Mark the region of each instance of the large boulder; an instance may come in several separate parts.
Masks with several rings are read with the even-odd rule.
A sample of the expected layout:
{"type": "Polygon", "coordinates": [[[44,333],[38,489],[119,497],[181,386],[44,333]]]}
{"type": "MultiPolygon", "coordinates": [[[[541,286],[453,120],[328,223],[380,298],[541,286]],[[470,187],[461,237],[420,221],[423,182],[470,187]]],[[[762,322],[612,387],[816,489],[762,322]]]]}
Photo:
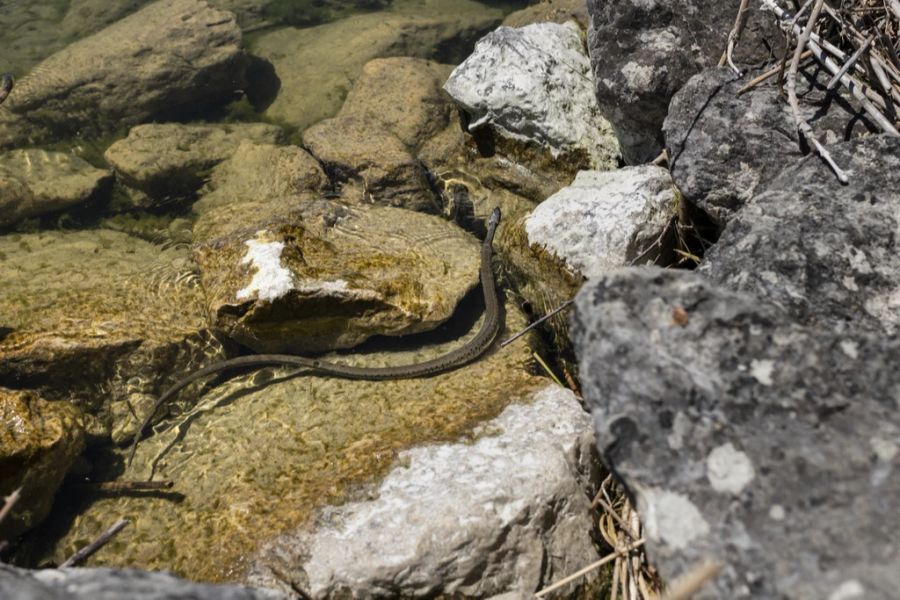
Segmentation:
{"type": "Polygon", "coordinates": [[[11,514],[0,523],[0,540],[10,540],[41,522],[50,511],[56,491],[69,469],[84,449],[84,432],[79,411],[65,401],[49,402],[32,391],[0,388],[0,498],[8,496],[13,490],[21,488],[21,495],[11,514]]]}
{"type": "Polygon", "coordinates": [[[244,87],[245,56],[242,49],[241,32],[230,13],[212,9],[204,0],[159,0],[89,37],[75,42],[46,59],[18,82],[13,92],[0,109],[0,131],[4,132],[3,144],[15,143],[23,137],[39,139],[63,133],[106,132],[147,120],[158,115],[223,103],[233,98],[236,91],[244,87]]]}
{"type": "Polygon", "coordinates": [[[799,322],[835,331],[864,330],[891,333],[900,332],[900,261],[895,248],[900,227],[900,138],[880,135],[829,146],[833,158],[850,174],[850,184],[842,186],[818,156],[811,155],[779,173],[728,225],[717,244],[706,256],[700,270],[714,280],[734,289],[758,295],[790,312],[799,322]]]}
{"type": "Polygon", "coordinates": [[[828,327],[798,325],[786,311],[754,295],[730,292],[694,273],[634,268],[612,272],[587,283],[578,296],[573,326],[585,397],[592,410],[605,463],[617,473],[636,500],[645,530],[649,554],[667,582],[709,558],[721,564],[723,570],[700,592],[699,598],[892,598],[900,585],[900,547],[890,526],[900,514],[900,462],[897,363],[900,358],[900,341],[879,334],[840,332],[828,327]]]}
{"type": "Polygon", "coordinates": [[[96,197],[110,179],[110,171],[96,168],[84,160],[71,154],[32,149],[11,151],[0,155],[0,227],[12,225],[22,220],[78,206],[96,197]]]}
{"type": "Polygon", "coordinates": [[[601,115],[590,85],[590,66],[577,25],[572,24],[540,23],[516,29],[502,26],[479,41],[473,53],[454,70],[444,87],[467,114],[466,126],[469,132],[490,131],[503,154],[550,154],[556,167],[572,175],[579,169],[615,169],[618,157],[618,144],[607,121],[601,115]]]}
{"type": "Polygon", "coordinates": [[[127,137],[112,144],[103,155],[115,171],[117,180],[128,188],[133,203],[144,209],[190,196],[200,188],[212,167],[234,154],[242,140],[274,144],[282,139],[282,130],[276,126],[258,123],[240,123],[219,125],[162,123],[141,125],[131,128],[127,137]]]}
{"type": "MultiPolygon", "coordinates": [[[[588,34],[588,45],[600,110],[612,124],[621,145],[623,158],[627,164],[639,164],[653,159],[663,149],[662,126],[671,98],[692,75],[717,64],[723,52],[738,9],[738,3],[715,0],[675,0],[667,2],[652,0],[587,0],[591,23],[588,34]]],[[[751,3],[746,27],[735,51],[735,61],[741,65],[759,65],[772,56],[772,48],[780,48],[782,36],[770,14],[751,3]]]]}
{"type": "MultiPolygon", "coordinates": [[[[735,77],[730,68],[707,69],[692,77],[672,99],[664,124],[666,144],[672,176],[686,200],[702,209],[722,226],[787,166],[799,161],[804,154],[793,115],[788,104],[778,93],[774,83],[760,86],[738,95],[746,81],[735,77]]],[[[824,143],[835,143],[870,133],[874,128],[847,92],[825,93],[825,77],[820,68],[803,69],[798,80],[798,92],[802,112],[824,143]]],[[[827,177],[827,166],[820,172],[827,177]]]]}
{"type": "Polygon", "coordinates": [[[315,520],[315,525],[288,532],[266,545],[252,560],[249,582],[286,591],[301,590],[307,598],[327,598],[364,593],[368,597],[429,597],[437,595],[492,597],[503,594],[522,599],[597,558],[591,539],[590,495],[599,481],[590,420],[571,391],[552,384],[534,393],[525,404],[511,406],[481,428],[484,433],[472,441],[416,447],[400,454],[399,463],[367,498],[323,510],[315,520]],[[372,553],[372,548],[384,548],[385,552],[372,553]]]}

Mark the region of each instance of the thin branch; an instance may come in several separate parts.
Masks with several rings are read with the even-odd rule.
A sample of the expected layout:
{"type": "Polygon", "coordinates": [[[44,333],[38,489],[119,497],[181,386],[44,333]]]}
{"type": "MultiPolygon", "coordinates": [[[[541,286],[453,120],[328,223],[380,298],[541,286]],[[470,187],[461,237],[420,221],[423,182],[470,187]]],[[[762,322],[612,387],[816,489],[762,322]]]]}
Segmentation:
{"type": "Polygon", "coordinates": [[[723,565],[717,561],[707,560],[694,567],[684,575],[678,578],[664,597],[664,600],[688,600],[707,583],[717,576],[723,565]]]}
{"type": "Polygon", "coordinates": [[[535,594],[538,597],[542,597],[576,580],[606,564],[638,548],[643,545],[645,540],[643,538],[585,567],[574,573],[551,585],[542,589],[535,594]]]}
{"type": "Polygon", "coordinates": [[[868,38],[865,43],[856,50],[826,85],[826,89],[831,90],[839,83],[843,77],[857,62],[862,55],[869,47],[875,39],[874,35],[868,38]]]}
{"type": "Polygon", "coordinates": [[[506,346],[523,336],[528,332],[567,308],[573,304],[574,299],[570,299],[565,302],[553,310],[521,330],[500,344],[501,348],[506,346]]]}
{"type": "Polygon", "coordinates": [[[130,523],[125,519],[121,519],[113,525],[87,546],[78,551],[61,564],[60,568],[76,566],[82,563],[99,550],[126,526],[130,523]]]}
{"type": "Polygon", "coordinates": [[[13,491],[10,495],[5,498],[5,502],[3,506],[0,510],[0,524],[6,518],[13,508],[16,503],[19,499],[21,495],[21,486],[13,491]]]}

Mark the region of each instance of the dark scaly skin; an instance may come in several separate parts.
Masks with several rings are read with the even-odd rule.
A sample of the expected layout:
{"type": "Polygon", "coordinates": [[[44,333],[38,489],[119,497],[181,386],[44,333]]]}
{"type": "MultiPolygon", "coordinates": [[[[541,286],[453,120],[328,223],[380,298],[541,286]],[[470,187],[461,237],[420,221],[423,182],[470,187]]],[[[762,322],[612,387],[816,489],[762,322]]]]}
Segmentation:
{"type": "Polygon", "coordinates": [[[473,362],[490,348],[499,330],[501,313],[492,267],[493,248],[492,241],[501,216],[500,209],[495,207],[488,222],[486,235],[481,250],[480,278],[485,302],[485,316],[483,324],[475,336],[464,345],[442,356],[420,363],[388,367],[354,367],[301,356],[278,354],[262,354],[239,357],[215,363],[201,369],[176,383],[159,398],[142,423],[134,438],[128,460],[130,466],[142,435],[161,405],[185,387],[211,374],[234,368],[272,366],[295,366],[329,376],[359,380],[388,380],[426,377],[449,371],[473,362]]]}
{"type": "Polygon", "coordinates": [[[4,102],[13,88],[15,80],[12,74],[7,72],[0,75],[0,105],[4,102]]]}

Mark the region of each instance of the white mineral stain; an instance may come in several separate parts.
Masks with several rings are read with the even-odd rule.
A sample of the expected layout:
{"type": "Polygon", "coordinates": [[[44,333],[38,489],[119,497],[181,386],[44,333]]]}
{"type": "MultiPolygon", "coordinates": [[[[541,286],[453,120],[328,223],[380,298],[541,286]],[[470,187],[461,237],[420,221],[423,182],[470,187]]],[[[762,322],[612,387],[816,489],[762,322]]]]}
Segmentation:
{"type": "Polygon", "coordinates": [[[751,374],[760,384],[767,386],[771,386],[773,382],[772,375],[774,367],[774,362],[771,360],[752,360],[750,366],[751,374]]]}
{"type": "Polygon", "coordinates": [[[640,512],[644,517],[645,530],[650,538],[658,540],[676,550],[686,548],[695,540],[708,534],[710,529],[698,508],[685,495],[667,490],[654,488],[637,489],[640,508],[640,512]]]}
{"type": "Polygon", "coordinates": [[[844,582],[828,596],[828,600],[851,600],[864,597],[865,589],[860,582],[854,579],[851,579],[844,582]]]}
{"type": "Polygon", "coordinates": [[[784,509],[781,505],[771,505],[769,512],[769,517],[773,520],[778,521],[782,521],[786,517],[786,513],[784,509]]]}
{"type": "Polygon", "coordinates": [[[857,343],[853,341],[848,340],[840,341],[840,347],[844,354],[850,358],[854,360],[858,358],[858,350],[859,348],[857,343]]]}
{"type": "Polygon", "coordinates": [[[730,442],[714,448],[707,457],[707,476],[714,490],[721,493],[739,494],[754,478],[755,472],[752,462],[746,454],[735,449],[730,442]]]}
{"type": "Polygon", "coordinates": [[[285,244],[281,242],[263,242],[256,240],[248,240],[244,243],[249,249],[240,264],[249,264],[256,268],[256,272],[247,287],[238,291],[235,298],[240,301],[251,299],[254,293],[259,300],[272,301],[284,295],[293,288],[293,279],[290,271],[281,265],[281,255],[285,244]]]}

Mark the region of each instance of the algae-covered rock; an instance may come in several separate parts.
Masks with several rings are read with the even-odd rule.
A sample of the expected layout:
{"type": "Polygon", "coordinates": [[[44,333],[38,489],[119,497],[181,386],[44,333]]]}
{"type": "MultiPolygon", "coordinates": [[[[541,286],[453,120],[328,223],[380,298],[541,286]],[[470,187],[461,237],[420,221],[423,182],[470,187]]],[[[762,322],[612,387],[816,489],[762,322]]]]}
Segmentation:
{"type": "Polygon", "coordinates": [[[241,33],[231,14],[211,8],[202,0],[159,0],[87,38],[75,42],[46,59],[20,80],[0,111],[0,128],[9,134],[0,143],[14,143],[25,133],[34,138],[45,138],[67,132],[110,131],[146,120],[154,116],[187,108],[193,110],[227,101],[242,87],[245,59],[241,45],[241,33]]]}
{"type": "Polygon", "coordinates": [[[350,178],[356,185],[356,195],[346,189],[346,195],[359,201],[401,207],[428,212],[439,212],[438,202],[431,191],[424,169],[415,156],[397,136],[374,124],[369,119],[354,117],[338,117],[322,121],[306,130],[303,135],[303,143],[341,182],[350,178]]]}
{"type": "Polygon", "coordinates": [[[259,352],[306,352],[354,346],[374,335],[404,335],[433,329],[448,319],[463,296],[478,283],[479,241],[439,217],[388,207],[351,207],[325,200],[303,202],[292,196],[268,201],[282,217],[272,218],[246,216],[243,228],[201,244],[194,250],[211,316],[229,336],[259,352]]]}
{"type": "Polygon", "coordinates": [[[178,374],[186,359],[197,353],[216,355],[218,343],[203,332],[207,324],[200,291],[188,250],[180,247],[163,247],[119,232],[104,230],[90,230],[73,232],[53,231],[32,234],[0,236],[0,328],[6,333],[0,340],[0,385],[37,387],[49,398],[71,399],[85,414],[85,425],[92,436],[108,436],[111,428],[111,403],[147,402],[147,394],[159,393],[157,387],[167,372],[178,374]]]}
{"type": "Polygon", "coordinates": [[[276,144],[281,139],[281,129],[276,126],[258,123],[211,125],[166,123],[140,125],[131,129],[127,137],[111,145],[103,155],[115,170],[118,181],[133,190],[132,199],[137,206],[147,207],[179,197],[189,196],[201,186],[210,169],[233,154],[243,139],[261,143],[276,144]]]}
{"type": "MultiPolygon", "coordinates": [[[[348,91],[358,77],[365,63],[374,58],[386,56],[411,56],[434,59],[453,46],[465,47],[497,24],[502,17],[501,11],[470,0],[430,0],[424,9],[421,2],[395,0],[388,9],[377,13],[356,15],[332,23],[306,28],[285,28],[263,34],[252,43],[252,52],[273,64],[281,84],[279,95],[265,113],[268,117],[301,129],[337,113],[348,91]]],[[[442,60],[451,61],[455,58],[441,56],[442,60]]]]}
{"type": "Polygon", "coordinates": [[[0,227],[14,224],[21,220],[76,206],[90,199],[110,177],[109,171],[96,168],[77,156],[69,154],[39,150],[15,150],[0,155],[0,227]]]}
{"type": "Polygon", "coordinates": [[[14,390],[0,387],[0,498],[21,487],[21,495],[11,514],[0,525],[0,540],[11,539],[38,524],[49,513],[55,493],[68,470],[84,448],[84,434],[79,411],[70,404],[63,401],[49,402],[30,390],[14,390]]]}
{"type": "MultiPolygon", "coordinates": [[[[133,468],[120,475],[125,479],[147,479],[155,463],[154,479],[174,481],[168,496],[93,497],[89,507],[73,518],[71,530],[45,556],[48,560],[61,558],[123,516],[133,523],[89,561],[88,565],[125,565],[156,570],[168,568],[190,579],[210,581],[244,581],[252,553],[278,536],[306,524],[319,507],[359,497],[362,485],[376,483],[390,468],[400,450],[433,441],[477,439],[477,427],[499,414],[507,405],[527,398],[547,381],[529,373],[531,357],[527,339],[502,349],[496,348],[467,367],[429,378],[374,382],[345,380],[307,375],[283,379],[284,370],[264,369],[237,377],[202,394],[185,394],[194,408],[156,427],[157,433],[140,442],[133,468]]],[[[481,323],[478,303],[468,303],[439,331],[322,358],[360,366],[379,366],[416,363],[436,357],[468,341],[481,323]]],[[[513,302],[506,302],[506,327],[500,339],[525,326],[525,320],[513,302]]]]}

